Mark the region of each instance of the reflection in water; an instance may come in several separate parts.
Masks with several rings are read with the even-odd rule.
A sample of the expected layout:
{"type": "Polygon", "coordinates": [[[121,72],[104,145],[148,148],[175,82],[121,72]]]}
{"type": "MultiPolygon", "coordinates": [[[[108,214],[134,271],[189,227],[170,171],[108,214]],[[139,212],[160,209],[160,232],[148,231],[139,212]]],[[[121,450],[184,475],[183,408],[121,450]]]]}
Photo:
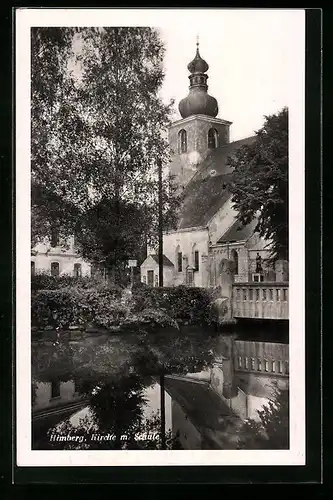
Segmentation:
{"type": "Polygon", "coordinates": [[[164,331],[155,335],[95,336],[55,343],[44,341],[35,342],[32,346],[33,449],[231,449],[239,447],[239,437],[244,430],[244,421],[250,419],[259,420],[258,410],[274,396],[277,390],[286,390],[289,386],[288,363],[288,343],[243,340],[244,335],[233,334],[215,335],[200,331],[164,331]]]}

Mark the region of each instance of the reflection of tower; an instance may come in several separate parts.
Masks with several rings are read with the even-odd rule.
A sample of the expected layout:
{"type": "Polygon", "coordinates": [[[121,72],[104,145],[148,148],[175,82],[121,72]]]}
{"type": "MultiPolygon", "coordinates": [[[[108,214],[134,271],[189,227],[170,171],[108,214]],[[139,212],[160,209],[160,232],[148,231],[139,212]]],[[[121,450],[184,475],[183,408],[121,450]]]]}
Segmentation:
{"type": "Polygon", "coordinates": [[[237,395],[237,382],[235,378],[234,355],[234,343],[235,335],[230,334],[225,336],[220,336],[214,350],[215,352],[215,359],[211,373],[211,386],[219,395],[228,400],[237,395]]]}
{"type": "Polygon", "coordinates": [[[201,56],[199,52],[199,43],[197,42],[196,54],[193,60],[189,63],[187,67],[190,73],[189,77],[190,83],[188,95],[179,102],[179,111],[182,119],[177,121],[172,124],[169,130],[169,142],[173,155],[173,159],[170,168],[171,174],[175,175],[179,184],[182,185],[186,184],[194,174],[202,161],[212,150],[229,143],[229,128],[232,122],[217,118],[218,110],[218,104],[216,99],[212,96],[208,94],[208,87],[207,83],[208,77],[207,72],[209,68],[207,63],[201,56]]]}
{"type": "Polygon", "coordinates": [[[224,358],[222,363],[223,377],[223,396],[228,399],[237,396],[237,385],[235,377],[234,356],[234,345],[235,335],[229,335],[225,337],[224,336],[223,340],[225,347],[225,353],[224,358]]]}

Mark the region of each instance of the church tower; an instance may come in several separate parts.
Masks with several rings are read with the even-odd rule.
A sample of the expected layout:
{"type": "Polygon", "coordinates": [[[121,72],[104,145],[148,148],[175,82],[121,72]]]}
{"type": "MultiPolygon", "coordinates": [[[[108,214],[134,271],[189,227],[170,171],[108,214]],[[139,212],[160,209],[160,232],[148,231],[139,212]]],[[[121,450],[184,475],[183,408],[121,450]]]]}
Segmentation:
{"type": "Polygon", "coordinates": [[[229,142],[229,128],[232,122],[217,118],[218,110],[218,104],[216,99],[208,94],[207,73],[209,67],[206,61],[201,58],[199,51],[199,43],[197,40],[197,46],[195,58],[189,63],[187,67],[190,73],[189,77],[190,83],[188,96],[181,100],[178,108],[182,118],[171,125],[169,129],[169,142],[172,153],[172,159],[170,167],[170,173],[176,176],[177,182],[180,186],[185,186],[195,173],[202,162],[211,150],[223,146],[229,142]]]}

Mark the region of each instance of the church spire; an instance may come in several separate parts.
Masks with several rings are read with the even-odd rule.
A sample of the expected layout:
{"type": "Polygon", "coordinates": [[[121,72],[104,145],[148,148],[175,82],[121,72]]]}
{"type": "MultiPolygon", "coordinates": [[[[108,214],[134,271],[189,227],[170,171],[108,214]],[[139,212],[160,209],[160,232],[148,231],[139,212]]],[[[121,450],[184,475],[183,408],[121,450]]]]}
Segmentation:
{"type": "Polygon", "coordinates": [[[216,117],[218,113],[218,105],[216,99],[207,93],[208,87],[207,83],[208,75],[205,73],[208,71],[209,67],[208,63],[201,57],[199,50],[199,37],[197,34],[196,47],[196,53],[194,59],[188,64],[187,68],[190,73],[189,77],[190,81],[189,94],[186,98],[180,101],[179,106],[179,110],[182,118],[197,114],[201,114],[216,117]]]}

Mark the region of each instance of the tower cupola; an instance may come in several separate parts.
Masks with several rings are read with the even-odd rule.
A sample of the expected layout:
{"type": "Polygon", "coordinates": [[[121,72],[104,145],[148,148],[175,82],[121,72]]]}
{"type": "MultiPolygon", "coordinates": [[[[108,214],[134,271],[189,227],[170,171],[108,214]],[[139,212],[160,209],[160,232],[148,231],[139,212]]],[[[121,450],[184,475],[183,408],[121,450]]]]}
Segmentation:
{"type": "Polygon", "coordinates": [[[207,82],[208,76],[206,73],[210,67],[207,63],[201,56],[199,50],[199,43],[197,40],[197,45],[196,54],[193,60],[189,63],[187,67],[190,73],[189,77],[190,83],[189,92],[188,96],[181,100],[179,104],[179,111],[183,119],[193,115],[204,115],[212,117],[216,117],[218,113],[218,104],[216,99],[208,94],[208,87],[207,82]]]}

